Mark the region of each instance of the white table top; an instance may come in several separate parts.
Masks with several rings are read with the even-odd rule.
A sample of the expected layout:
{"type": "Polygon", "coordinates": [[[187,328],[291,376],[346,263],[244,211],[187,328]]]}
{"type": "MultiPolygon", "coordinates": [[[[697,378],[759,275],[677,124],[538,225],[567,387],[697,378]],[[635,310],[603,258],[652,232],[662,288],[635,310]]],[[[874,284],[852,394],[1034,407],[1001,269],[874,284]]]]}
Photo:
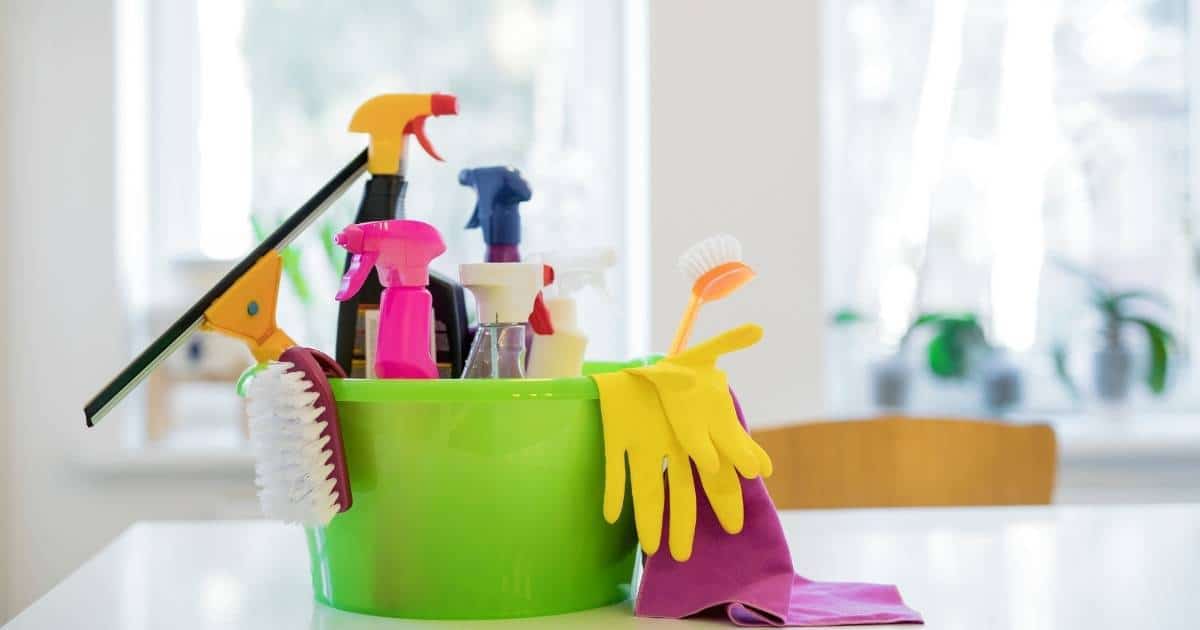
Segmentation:
{"type": "MultiPolygon", "coordinates": [[[[924,614],[929,630],[964,629],[1076,630],[1200,628],[1200,505],[1162,505],[828,511],[786,512],[783,517],[797,570],[813,579],[896,583],[909,604],[924,614]]],[[[12,630],[72,628],[140,630],[161,628],[332,629],[507,627],[518,625],[547,628],[715,628],[721,624],[634,618],[628,603],[571,615],[499,622],[430,622],[382,619],[340,612],[313,603],[302,530],[268,522],[139,523],[5,627],[12,630]]]]}

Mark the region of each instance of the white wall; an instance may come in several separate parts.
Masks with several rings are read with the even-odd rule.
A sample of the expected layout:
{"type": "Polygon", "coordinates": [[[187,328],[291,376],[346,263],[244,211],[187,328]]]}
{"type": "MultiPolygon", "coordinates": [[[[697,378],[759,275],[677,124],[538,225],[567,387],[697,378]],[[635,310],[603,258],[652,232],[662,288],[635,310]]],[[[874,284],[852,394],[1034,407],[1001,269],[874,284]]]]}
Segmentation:
{"type": "Polygon", "coordinates": [[[123,341],[113,334],[125,327],[115,288],[114,219],[114,176],[112,3],[86,0],[8,0],[7,33],[0,41],[6,50],[4,69],[8,131],[3,143],[8,186],[3,205],[11,209],[3,232],[7,282],[14,291],[5,309],[8,319],[4,348],[10,383],[0,416],[8,418],[0,458],[12,473],[4,476],[6,534],[2,552],[8,581],[7,614],[18,612],[137,519],[205,518],[229,512],[230,502],[245,501],[254,494],[250,478],[100,477],[80,463],[89,455],[116,446],[120,418],[112,417],[95,429],[85,430],[81,406],[124,362],[128,353],[123,341]]]}
{"type": "MultiPolygon", "coordinates": [[[[7,124],[8,74],[6,68],[6,46],[0,44],[0,233],[6,233],[9,229],[7,195],[7,145],[7,124]]],[[[8,619],[11,615],[8,608],[8,559],[7,548],[12,510],[4,510],[0,515],[0,620],[8,619]]],[[[10,337],[7,316],[8,289],[7,274],[0,273],[0,348],[7,347],[10,337]]],[[[6,456],[5,449],[0,446],[0,505],[10,506],[7,480],[13,479],[11,463],[6,456]]],[[[9,21],[8,0],[0,0],[0,42],[6,41],[9,21]]],[[[0,401],[8,399],[7,359],[0,356],[0,401]]],[[[0,405],[0,435],[8,435],[10,420],[6,409],[0,405]]]]}
{"type": "Polygon", "coordinates": [[[760,272],[760,277],[726,302],[704,307],[693,339],[700,339],[746,321],[764,325],[765,341],[724,361],[753,426],[773,425],[818,413],[822,407],[823,310],[821,299],[819,199],[820,149],[818,138],[820,2],[813,0],[654,0],[649,3],[651,182],[651,347],[664,349],[669,343],[690,288],[676,268],[676,259],[691,243],[714,233],[728,232],[741,239],[747,261],[760,272]]]}

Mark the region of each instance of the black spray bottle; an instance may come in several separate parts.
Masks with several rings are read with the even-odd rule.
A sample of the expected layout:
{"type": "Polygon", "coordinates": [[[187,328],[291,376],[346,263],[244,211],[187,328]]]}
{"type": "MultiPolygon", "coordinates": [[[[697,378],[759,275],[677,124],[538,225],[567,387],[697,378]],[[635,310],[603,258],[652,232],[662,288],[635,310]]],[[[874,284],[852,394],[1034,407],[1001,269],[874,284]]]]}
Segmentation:
{"type": "MultiPolygon", "coordinates": [[[[349,130],[370,133],[371,141],[368,168],[370,172],[354,222],[358,223],[405,218],[404,202],[406,189],[407,135],[414,135],[426,152],[436,159],[440,159],[424,133],[424,121],[427,116],[452,115],[458,113],[455,97],[445,94],[389,94],[368,101],[355,114],[349,130]]],[[[456,378],[460,376],[465,362],[468,322],[462,285],[430,269],[428,290],[432,296],[434,329],[433,342],[440,378],[456,378]]],[[[355,297],[340,303],[336,342],[336,360],[352,378],[366,377],[366,343],[367,313],[378,310],[382,287],[373,270],[355,297]]]]}

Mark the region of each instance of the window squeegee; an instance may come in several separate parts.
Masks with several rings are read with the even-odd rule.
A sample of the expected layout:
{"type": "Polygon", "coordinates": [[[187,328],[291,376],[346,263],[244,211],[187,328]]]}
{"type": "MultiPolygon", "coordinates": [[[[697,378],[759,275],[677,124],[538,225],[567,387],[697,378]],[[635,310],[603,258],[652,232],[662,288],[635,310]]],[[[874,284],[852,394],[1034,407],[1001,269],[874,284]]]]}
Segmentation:
{"type": "Polygon", "coordinates": [[[206,328],[233,335],[247,341],[257,358],[279,353],[292,343],[274,324],[274,306],[280,271],[278,252],[289,244],[338,199],[366,171],[369,151],[364,149],[234,267],[92,398],[84,407],[87,427],[94,426],[148,376],[150,372],[197,331],[206,328]],[[243,330],[237,332],[220,318],[220,310],[228,317],[234,309],[244,309],[245,317],[254,322],[253,331],[243,330]],[[255,294],[265,289],[270,294],[255,294]]]}
{"type": "Polygon", "coordinates": [[[260,363],[275,359],[294,342],[275,324],[275,309],[282,267],[279,252],[303,232],[349,188],[368,169],[374,174],[399,172],[407,136],[413,135],[427,152],[440,159],[425,134],[424,123],[429,116],[457,114],[457,98],[448,94],[382,94],[361,104],[350,125],[350,131],[370,134],[368,146],[257,246],[84,406],[86,425],[92,427],[149,375],[151,371],[198,330],[215,331],[244,341],[260,363]]]}

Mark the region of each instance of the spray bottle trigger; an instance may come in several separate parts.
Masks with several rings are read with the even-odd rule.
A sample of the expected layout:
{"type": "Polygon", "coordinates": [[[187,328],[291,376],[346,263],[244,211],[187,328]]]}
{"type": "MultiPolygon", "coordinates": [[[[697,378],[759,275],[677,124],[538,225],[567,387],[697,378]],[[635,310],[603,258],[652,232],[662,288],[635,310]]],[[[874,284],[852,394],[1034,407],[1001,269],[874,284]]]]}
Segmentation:
{"type": "Polygon", "coordinates": [[[423,149],[433,158],[439,161],[445,161],[432,145],[425,132],[425,122],[428,116],[420,116],[410,121],[406,126],[405,131],[414,135],[423,149]]]}
{"type": "MultiPolygon", "coordinates": [[[[539,291],[536,295],[532,312],[529,317],[529,323],[534,332],[539,335],[550,335],[554,334],[554,328],[552,318],[543,298],[543,292],[539,291]]],[[[554,283],[554,269],[549,265],[543,265],[543,286],[548,286],[554,283]]]]}
{"type": "Polygon", "coordinates": [[[344,301],[354,296],[362,287],[379,257],[379,252],[367,252],[360,254],[354,254],[351,259],[349,267],[342,279],[341,287],[335,297],[339,301],[344,301]]]}

